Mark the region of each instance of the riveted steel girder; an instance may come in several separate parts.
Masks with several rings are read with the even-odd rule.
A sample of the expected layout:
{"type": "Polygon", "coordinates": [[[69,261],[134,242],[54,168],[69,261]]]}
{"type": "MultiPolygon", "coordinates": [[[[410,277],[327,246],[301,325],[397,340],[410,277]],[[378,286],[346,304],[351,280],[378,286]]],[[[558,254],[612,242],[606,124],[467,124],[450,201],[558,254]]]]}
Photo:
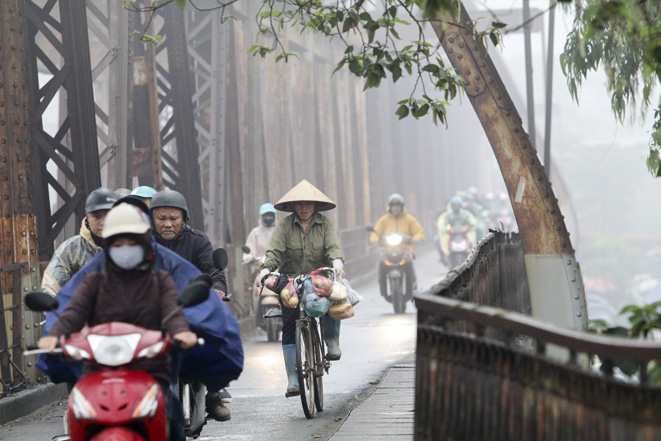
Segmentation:
{"type": "Polygon", "coordinates": [[[28,42],[25,30],[26,14],[24,2],[20,0],[0,1],[0,265],[5,271],[0,270],[0,294],[2,298],[0,312],[3,316],[3,327],[0,340],[0,359],[2,367],[3,390],[10,382],[13,386],[24,381],[27,375],[35,378],[37,370],[32,366],[33,360],[25,364],[22,355],[24,344],[35,342],[39,335],[38,321],[40,316],[23,308],[22,300],[24,292],[37,287],[39,259],[35,210],[33,171],[33,157],[30,147],[30,128],[29,109],[30,93],[28,85],[28,42]]]}
{"type": "Polygon", "coordinates": [[[532,311],[535,316],[553,321],[562,326],[583,328],[588,324],[582,280],[566,227],[551,185],[522,125],[521,119],[485,48],[480,39],[476,37],[472,21],[462,5],[460,20],[456,20],[448,14],[444,23],[435,20],[432,24],[452,64],[465,81],[465,90],[488,137],[503,175],[521,235],[531,294],[532,311]]]}

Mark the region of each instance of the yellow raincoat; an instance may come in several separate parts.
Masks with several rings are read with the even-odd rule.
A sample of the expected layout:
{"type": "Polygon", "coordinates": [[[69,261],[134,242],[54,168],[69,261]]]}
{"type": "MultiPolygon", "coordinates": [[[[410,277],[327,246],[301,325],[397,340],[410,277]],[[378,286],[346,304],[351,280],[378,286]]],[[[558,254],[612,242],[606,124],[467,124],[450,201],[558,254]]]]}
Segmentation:
{"type": "MultiPolygon", "coordinates": [[[[424,240],[424,230],[415,217],[407,213],[406,209],[402,208],[402,213],[396,216],[389,212],[387,213],[378,220],[370,237],[370,243],[377,243],[381,237],[387,234],[395,232],[410,236],[414,239],[418,239],[420,241],[424,240]]],[[[413,245],[406,245],[409,249],[413,250],[413,245]]]]}

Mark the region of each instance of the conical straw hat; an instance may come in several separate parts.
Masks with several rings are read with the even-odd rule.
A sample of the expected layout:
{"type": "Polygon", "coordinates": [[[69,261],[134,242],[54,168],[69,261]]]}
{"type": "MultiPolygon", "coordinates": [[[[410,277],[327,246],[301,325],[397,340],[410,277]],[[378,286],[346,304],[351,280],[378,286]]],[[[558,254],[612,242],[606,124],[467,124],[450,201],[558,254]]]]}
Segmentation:
{"type": "Polygon", "coordinates": [[[316,202],[316,211],[323,211],[330,210],[336,207],[336,204],[322,192],[305,179],[304,179],[282,197],[275,205],[276,210],[290,212],[294,212],[293,202],[307,201],[316,202]]]}

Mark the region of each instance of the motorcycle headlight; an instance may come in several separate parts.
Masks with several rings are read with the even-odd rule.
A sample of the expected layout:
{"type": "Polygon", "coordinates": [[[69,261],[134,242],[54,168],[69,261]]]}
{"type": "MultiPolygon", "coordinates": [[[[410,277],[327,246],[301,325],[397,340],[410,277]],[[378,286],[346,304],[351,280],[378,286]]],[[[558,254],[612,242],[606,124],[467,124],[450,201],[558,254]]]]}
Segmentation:
{"type": "Polygon", "coordinates": [[[386,242],[391,246],[395,246],[399,245],[402,241],[403,240],[403,236],[399,235],[390,235],[386,237],[386,242]]]}
{"type": "Polygon", "coordinates": [[[71,392],[72,400],[72,406],[75,418],[79,421],[83,419],[89,420],[93,420],[97,418],[97,413],[94,408],[84,396],[77,387],[74,386],[71,392]]]}
{"type": "Polygon", "coordinates": [[[153,358],[158,355],[161,351],[165,343],[162,341],[160,341],[143,349],[138,353],[138,358],[153,358]]]}
{"type": "Polygon", "coordinates": [[[88,360],[91,359],[90,354],[86,351],[82,349],[75,346],[69,344],[65,344],[64,349],[71,358],[75,360],[80,361],[84,359],[88,360]]]}
{"type": "Polygon", "coordinates": [[[151,418],[154,416],[158,406],[158,398],[159,386],[158,384],[154,384],[145,395],[132,414],[132,418],[135,419],[151,418]]]}
{"type": "Polygon", "coordinates": [[[141,334],[136,333],[117,336],[112,336],[96,335],[92,334],[87,336],[88,343],[89,343],[96,361],[100,364],[107,366],[118,366],[126,364],[132,360],[138,344],[141,338],[141,334]]]}

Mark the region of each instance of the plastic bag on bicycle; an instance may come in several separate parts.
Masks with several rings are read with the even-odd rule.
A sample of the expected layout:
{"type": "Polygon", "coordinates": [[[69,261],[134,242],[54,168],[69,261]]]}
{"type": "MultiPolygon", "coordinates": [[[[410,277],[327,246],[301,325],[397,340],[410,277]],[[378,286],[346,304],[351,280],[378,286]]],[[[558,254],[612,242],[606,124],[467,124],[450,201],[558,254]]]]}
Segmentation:
{"type": "Polygon", "coordinates": [[[353,317],[354,315],[354,310],[351,304],[346,297],[343,301],[334,301],[331,305],[328,312],[329,317],[335,320],[340,320],[353,317]]]}
{"type": "Polygon", "coordinates": [[[281,290],[280,295],[284,306],[288,308],[296,308],[299,303],[299,297],[294,285],[293,279],[289,279],[287,285],[281,290]]]}
{"type": "Polygon", "coordinates": [[[333,291],[334,281],[331,279],[320,274],[313,274],[310,276],[313,283],[314,290],[318,296],[327,297],[331,295],[333,291]]]}
{"type": "Polygon", "coordinates": [[[331,302],[327,297],[320,296],[315,292],[314,285],[311,278],[308,276],[303,279],[301,286],[303,302],[304,307],[307,314],[313,317],[319,317],[327,313],[330,306],[331,302]]]}

